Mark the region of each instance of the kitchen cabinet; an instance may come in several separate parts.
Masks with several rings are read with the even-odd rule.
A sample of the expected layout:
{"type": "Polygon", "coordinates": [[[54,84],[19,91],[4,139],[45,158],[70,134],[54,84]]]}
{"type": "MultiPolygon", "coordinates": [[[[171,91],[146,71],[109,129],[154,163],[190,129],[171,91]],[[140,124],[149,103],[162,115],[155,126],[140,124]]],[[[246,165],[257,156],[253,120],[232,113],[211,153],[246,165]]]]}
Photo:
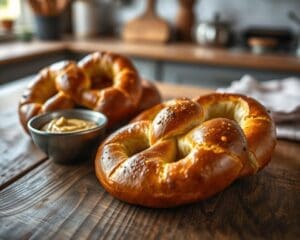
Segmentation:
{"type": "Polygon", "coordinates": [[[296,76],[300,77],[300,74],[296,73],[290,73],[271,71],[257,70],[253,69],[239,68],[216,66],[201,64],[190,64],[174,62],[161,61],[147,60],[139,58],[132,58],[133,61],[136,67],[139,71],[142,77],[150,80],[157,79],[163,82],[173,83],[178,84],[185,84],[206,87],[212,88],[225,87],[230,85],[232,81],[239,79],[246,74],[250,74],[251,75],[260,81],[264,81],[274,79],[281,79],[286,78],[292,76],[296,76]]]}
{"type": "Polygon", "coordinates": [[[68,59],[67,54],[64,52],[59,52],[57,53],[52,53],[48,54],[45,56],[39,56],[33,57],[29,59],[22,59],[6,64],[0,64],[0,84],[3,83],[8,82],[13,80],[24,76],[25,75],[30,75],[35,74],[43,68],[48,66],[55,62],[63,60],[68,59]]]}
{"type": "Polygon", "coordinates": [[[252,69],[236,68],[217,66],[213,66],[198,64],[193,64],[175,63],[165,62],[160,65],[162,66],[161,75],[159,79],[161,79],[165,82],[169,82],[173,83],[194,85],[213,88],[229,86],[232,81],[239,79],[246,74],[250,74],[251,75],[260,81],[264,81],[274,79],[281,79],[292,76],[296,76],[300,77],[300,74],[294,74],[281,72],[271,71],[260,71],[252,69]]]}
{"type": "Polygon", "coordinates": [[[160,65],[159,67],[160,62],[158,61],[149,60],[140,58],[132,58],[133,62],[135,66],[138,70],[142,78],[150,80],[158,79],[161,80],[160,65]]]}

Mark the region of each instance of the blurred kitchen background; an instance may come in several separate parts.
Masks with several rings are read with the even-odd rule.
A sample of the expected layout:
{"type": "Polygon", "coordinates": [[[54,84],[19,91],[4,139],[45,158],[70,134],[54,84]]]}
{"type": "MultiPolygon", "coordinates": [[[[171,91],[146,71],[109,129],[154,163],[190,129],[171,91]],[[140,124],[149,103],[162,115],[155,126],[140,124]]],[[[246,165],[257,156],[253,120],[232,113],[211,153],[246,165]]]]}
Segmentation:
{"type": "Polygon", "coordinates": [[[67,58],[79,59],[87,53],[98,50],[116,51],[127,55],[133,60],[143,77],[151,80],[215,88],[229,86],[232,81],[239,79],[245,74],[249,74],[260,81],[275,79],[281,79],[292,76],[300,76],[300,0],[156,0],[75,0],[71,1],[63,0],[0,0],[0,82],[6,82],[27,75],[34,74],[38,69],[56,61],[67,58]],[[14,60],[11,55],[26,57],[27,62],[14,60]]]}

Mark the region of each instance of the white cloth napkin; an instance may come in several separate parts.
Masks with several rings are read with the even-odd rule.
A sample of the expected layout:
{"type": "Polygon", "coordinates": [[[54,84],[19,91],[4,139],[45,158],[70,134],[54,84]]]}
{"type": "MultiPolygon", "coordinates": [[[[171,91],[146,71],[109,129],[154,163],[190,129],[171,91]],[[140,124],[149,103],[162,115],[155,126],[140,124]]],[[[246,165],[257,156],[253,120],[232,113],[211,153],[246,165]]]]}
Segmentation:
{"type": "Polygon", "coordinates": [[[300,140],[300,79],[293,77],[281,80],[274,80],[263,82],[259,82],[250,75],[244,75],[239,81],[235,81],[227,88],[221,88],[216,91],[221,92],[226,92],[239,93],[247,95],[252,97],[256,99],[266,106],[270,110],[275,121],[277,126],[277,138],[285,138],[293,140],[300,140]]]}

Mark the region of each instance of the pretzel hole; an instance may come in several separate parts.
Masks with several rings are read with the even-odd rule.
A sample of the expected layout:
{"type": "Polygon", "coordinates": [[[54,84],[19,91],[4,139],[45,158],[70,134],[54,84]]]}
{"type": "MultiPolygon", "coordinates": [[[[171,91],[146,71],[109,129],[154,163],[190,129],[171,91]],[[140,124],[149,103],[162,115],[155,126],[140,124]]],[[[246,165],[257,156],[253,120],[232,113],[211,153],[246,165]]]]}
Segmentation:
{"type": "Polygon", "coordinates": [[[241,100],[237,101],[225,101],[214,103],[210,105],[205,108],[205,121],[212,119],[221,117],[223,118],[227,118],[235,121],[241,124],[244,119],[244,117],[248,115],[249,111],[248,105],[245,101],[241,100]]]}
{"type": "Polygon", "coordinates": [[[158,161],[162,161],[166,163],[168,163],[175,162],[181,159],[182,159],[182,155],[176,155],[178,152],[177,142],[176,139],[172,138],[164,140],[158,142],[151,146],[147,138],[144,139],[140,139],[140,141],[136,142],[132,142],[128,144],[128,142],[123,145],[124,146],[126,150],[126,154],[129,158],[136,155],[141,154],[143,159],[157,159],[158,161]]]}
{"type": "Polygon", "coordinates": [[[103,72],[100,71],[90,76],[92,85],[91,86],[92,89],[101,89],[111,87],[113,85],[113,81],[111,77],[103,72]]]}
{"type": "Polygon", "coordinates": [[[129,157],[131,157],[142,152],[150,147],[150,145],[148,144],[142,143],[138,143],[133,146],[135,147],[127,147],[125,144],[126,154],[129,157]]]}
{"type": "Polygon", "coordinates": [[[126,139],[123,143],[124,149],[125,147],[126,154],[128,157],[132,157],[132,156],[137,154],[149,148],[150,146],[150,144],[148,138],[145,136],[140,136],[136,138],[130,138],[126,139]]]}
{"type": "MultiPolygon", "coordinates": [[[[193,148],[193,147],[190,142],[184,140],[184,138],[181,138],[179,135],[177,138],[176,144],[177,142],[177,148],[176,161],[180,161],[180,160],[185,158],[186,157],[192,152],[193,148]]],[[[184,133],[183,137],[185,135],[184,133]]]]}

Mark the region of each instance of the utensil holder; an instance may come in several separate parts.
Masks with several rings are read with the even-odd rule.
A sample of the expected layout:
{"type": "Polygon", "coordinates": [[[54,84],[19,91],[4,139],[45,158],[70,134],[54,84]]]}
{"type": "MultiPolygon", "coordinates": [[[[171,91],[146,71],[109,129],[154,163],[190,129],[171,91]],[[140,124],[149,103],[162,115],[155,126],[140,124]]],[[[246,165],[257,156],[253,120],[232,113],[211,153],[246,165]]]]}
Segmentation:
{"type": "Polygon", "coordinates": [[[62,32],[61,19],[60,15],[56,16],[45,16],[37,15],[35,16],[36,26],[36,35],[39,39],[44,40],[58,40],[61,38],[62,32]]]}

